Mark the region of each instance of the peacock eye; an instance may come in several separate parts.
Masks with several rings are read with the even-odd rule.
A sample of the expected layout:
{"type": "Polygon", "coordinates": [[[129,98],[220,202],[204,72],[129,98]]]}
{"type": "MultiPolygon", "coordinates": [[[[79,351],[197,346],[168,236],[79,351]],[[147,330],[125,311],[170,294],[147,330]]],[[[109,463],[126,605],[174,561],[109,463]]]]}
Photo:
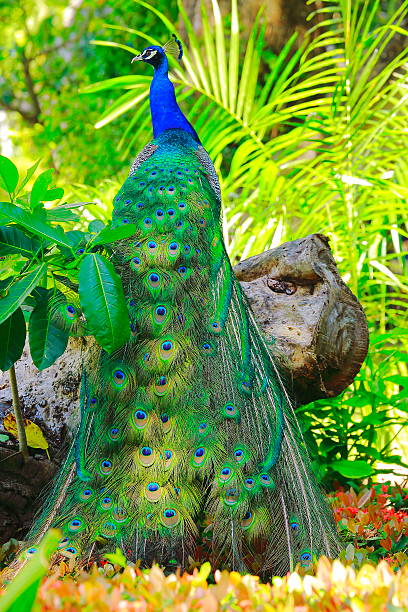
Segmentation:
{"type": "Polygon", "coordinates": [[[148,60],[155,56],[157,54],[157,50],[151,49],[147,49],[143,51],[142,56],[144,60],[148,60]]]}

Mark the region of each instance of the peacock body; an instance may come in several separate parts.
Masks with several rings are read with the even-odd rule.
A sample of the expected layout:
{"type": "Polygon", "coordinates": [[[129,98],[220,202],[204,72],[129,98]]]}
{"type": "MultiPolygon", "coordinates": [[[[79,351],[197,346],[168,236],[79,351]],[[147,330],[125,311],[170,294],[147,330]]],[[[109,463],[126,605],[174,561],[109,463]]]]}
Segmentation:
{"type": "Polygon", "coordinates": [[[299,562],[307,566],[315,555],[336,553],[337,538],[331,514],[311,472],[300,430],[269,346],[263,338],[232,269],[222,237],[220,188],[213,166],[196,133],[178,107],[169,78],[166,52],[160,47],[148,47],[138,58],[154,65],[155,73],[150,91],[154,138],[136,158],[128,177],[114,201],[112,227],[133,222],[138,229],[132,238],[117,242],[112,260],[121,277],[129,309],[130,341],[111,355],[103,351],[85,367],[81,390],[81,421],[73,446],[46,505],[30,536],[36,542],[51,525],[63,530],[59,553],[65,557],[77,557],[81,563],[120,546],[130,560],[185,566],[194,552],[198,536],[197,523],[206,519],[211,525],[212,561],[239,570],[249,569],[282,575],[299,562]]]}

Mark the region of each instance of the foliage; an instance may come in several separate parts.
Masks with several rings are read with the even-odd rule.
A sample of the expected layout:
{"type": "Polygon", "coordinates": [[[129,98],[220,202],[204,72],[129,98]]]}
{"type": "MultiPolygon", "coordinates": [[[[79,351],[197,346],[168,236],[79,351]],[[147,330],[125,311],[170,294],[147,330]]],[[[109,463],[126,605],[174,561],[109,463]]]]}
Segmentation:
{"type": "Polygon", "coordinates": [[[26,333],[26,324],[22,309],[27,315],[31,355],[36,366],[41,370],[50,366],[65,351],[69,335],[94,335],[102,347],[111,352],[125,343],[130,331],[119,324],[128,314],[121,281],[109,259],[109,244],[129,236],[135,230],[133,225],[111,229],[95,222],[89,224],[88,231],[64,231],[58,223],[71,223],[78,219],[73,209],[84,204],[65,204],[52,208],[46,208],[43,203],[60,199],[64,193],[61,188],[52,187],[52,170],[47,170],[38,175],[29,194],[21,192],[39,165],[32,167],[18,186],[19,174],[14,162],[0,155],[0,175],[4,188],[9,192],[10,202],[1,202],[0,216],[4,226],[0,227],[0,255],[8,262],[1,281],[2,296],[0,302],[1,370],[9,369],[22,354],[26,333]],[[122,329],[121,335],[116,329],[122,329]]]}
{"type": "MultiPolygon", "coordinates": [[[[114,102],[114,96],[103,95],[82,96],[79,90],[93,81],[128,73],[131,68],[127,56],[119,49],[110,49],[91,45],[90,41],[101,36],[105,30],[105,23],[108,18],[118,24],[152,32],[160,36],[160,26],[152,16],[134,10],[133,0],[123,0],[119,3],[96,0],[84,0],[68,3],[64,0],[24,0],[10,0],[0,4],[0,18],[3,25],[0,52],[2,71],[0,79],[0,108],[6,111],[13,151],[8,152],[21,160],[43,157],[45,163],[56,169],[65,185],[88,182],[92,185],[124,169],[116,144],[127,124],[127,119],[120,120],[102,132],[95,131],[93,125],[106,106],[114,102]]],[[[175,0],[165,3],[172,17],[176,19],[175,0]]],[[[128,34],[123,42],[133,44],[134,36],[128,34]]]]}
{"type": "Polygon", "coordinates": [[[387,484],[379,484],[369,489],[364,488],[357,492],[353,488],[348,491],[340,490],[329,496],[333,507],[336,522],[344,541],[349,543],[340,556],[341,561],[349,561],[360,564],[367,560],[377,562],[383,558],[396,570],[401,566],[408,563],[408,498],[407,489],[387,484]]]}
{"type": "MultiPolygon", "coordinates": [[[[40,427],[30,420],[28,419],[24,419],[23,423],[26,434],[27,445],[32,448],[39,448],[45,450],[49,459],[50,459],[48,449],[49,446],[40,427]]],[[[15,416],[11,413],[4,415],[3,424],[4,429],[10,433],[16,438],[18,438],[18,429],[15,416]]]]}
{"type": "Polygon", "coordinates": [[[406,471],[408,467],[406,458],[394,450],[393,441],[407,425],[407,391],[408,377],[401,375],[388,376],[391,367],[397,368],[400,361],[406,362],[406,354],[390,347],[390,340],[408,337],[408,330],[395,328],[391,333],[371,335],[371,349],[364,366],[351,386],[337,398],[321,400],[298,409],[311,455],[321,480],[330,486],[335,480],[343,484],[384,473],[392,473],[397,465],[406,471]],[[390,398],[388,391],[392,383],[393,393],[390,398]]]}
{"type": "Polygon", "coordinates": [[[19,612],[22,610],[31,610],[34,604],[41,581],[47,572],[49,565],[50,558],[56,548],[61,533],[54,529],[50,529],[44,537],[39,549],[38,554],[33,555],[28,564],[19,573],[8,587],[7,590],[0,599],[0,612],[19,612]]]}

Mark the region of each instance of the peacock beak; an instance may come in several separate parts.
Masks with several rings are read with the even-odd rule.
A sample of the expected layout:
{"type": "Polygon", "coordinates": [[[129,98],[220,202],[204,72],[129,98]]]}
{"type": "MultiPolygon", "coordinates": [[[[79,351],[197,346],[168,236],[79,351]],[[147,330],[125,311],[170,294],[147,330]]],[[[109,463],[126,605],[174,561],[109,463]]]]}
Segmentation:
{"type": "Polygon", "coordinates": [[[135,61],[143,61],[143,59],[142,54],[140,54],[132,58],[131,63],[133,63],[135,61]]]}

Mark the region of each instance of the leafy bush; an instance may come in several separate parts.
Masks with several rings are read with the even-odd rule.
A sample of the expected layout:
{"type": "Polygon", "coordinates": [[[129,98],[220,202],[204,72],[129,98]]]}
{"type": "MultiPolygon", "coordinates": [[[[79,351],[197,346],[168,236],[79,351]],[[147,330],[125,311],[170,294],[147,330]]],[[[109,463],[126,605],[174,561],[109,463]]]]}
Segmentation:
{"type": "Polygon", "coordinates": [[[329,496],[334,510],[335,519],[344,542],[349,544],[340,556],[343,561],[356,562],[358,567],[363,561],[369,560],[375,563],[385,558],[395,570],[408,563],[408,490],[400,487],[383,484],[369,488],[364,488],[357,492],[353,488],[348,491],[340,490],[329,496]]]}
{"type": "Polygon", "coordinates": [[[88,231],[64,231],[58,223],[72,223],[78,219],[73,210],[84,204],[65,204],[52,208],[46,208],[43,203],[62,198],[64,191],[60,188],[50,187],[52,180],[52,170],[46,170],[37,177],[29,194],[21,192],[37,170],[38,163],[28,170],[27,174],[20,184],[18,170],[11,160],[0,155],[0,175],[3,186],[9,194],[10,202],[1,202],[0,221],[6,225],[0,226],[0,256],[7,259],[7,265],[0,279],[0,288],[3,294],[0,303],[0,369],[10,369],[23,352],[26,334],[26,322],[23,310],[29,320],[28,326],[31,355],[36,366],[41,370],[50,366],[65,351],[69,335],[94,335],[99,344],[110,353],[125,343],[131,330],[119,324],[129,315],[121,281],[109,259],[110,244],[134,234],[136,227],[132,224],[111,229],[96,221],[89,224],[88,231]]]}
{"type": "Polygon", "coordinates": [[[382,474],[392,473],[397,465],[407,470],[407,458],[400,455],[403,450],[395,452],[393,441],[404,429],[408,423],[406,416],[408,410],[407,395],[408,376],[399,374],[390,375],[390,371],[398,371],[399,362],[405,363],[407,356],[391,344],[408,337],[408,330],[397,328],[387,333],[371,335],[371,347],[365,363],[352,385],[336,398],[320,400],[298,409],[316,472],[329,488],[335,481],[345,484],[382,474]]]}

